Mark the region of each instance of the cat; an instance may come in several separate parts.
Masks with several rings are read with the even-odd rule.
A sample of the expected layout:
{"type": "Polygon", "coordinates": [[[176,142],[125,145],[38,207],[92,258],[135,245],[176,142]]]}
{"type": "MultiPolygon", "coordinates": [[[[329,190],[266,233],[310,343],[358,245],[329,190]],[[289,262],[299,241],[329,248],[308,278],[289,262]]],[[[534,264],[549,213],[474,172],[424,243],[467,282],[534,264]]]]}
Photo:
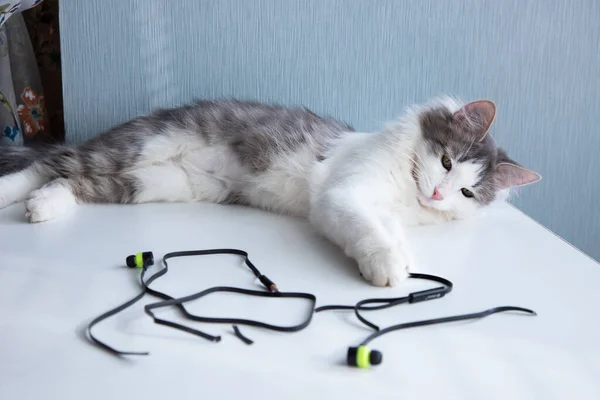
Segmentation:
{"type": "Polygon", "coordinates": [[[202,202],[247,205],[278,213],[307,218],[318,233],[340,247],[348,257],[355,260],[363,278],[374,286],[396,286],[405,280],[415,263],[405,231],[406,226],[438,223],[471,217],[495,201],[504,200],[510,189],[539,181],[542,176],[510,159],[504,150],[498,147],[488,132],[496,116],[496,104],[488,100],[479,100],[464,104],[455,98],[443,96],[407,108],[401,117],[374,133],[356,132],[351,126],[329,117],[322,117],[304,108],[237,100],[200,100],[181,107],[158,110],[115,127],[77,146],[54,146],[43,148],[5,148],[0,156],[0,208],[25,200],[27,219],[34,224],[61,216],[78,203],[202,202]]]}

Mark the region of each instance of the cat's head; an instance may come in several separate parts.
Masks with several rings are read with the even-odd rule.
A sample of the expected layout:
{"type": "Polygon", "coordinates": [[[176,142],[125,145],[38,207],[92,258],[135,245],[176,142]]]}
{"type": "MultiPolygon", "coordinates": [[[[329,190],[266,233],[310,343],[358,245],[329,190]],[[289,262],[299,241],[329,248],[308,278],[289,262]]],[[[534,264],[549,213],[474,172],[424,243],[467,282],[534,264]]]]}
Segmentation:
{"type": "Polygon", "coordinates": [[[497,147],[489,132],[496,115],[496,107],[493,102],[486,100],[476,101],[463,105],[452,99],[442,98],[434,101],[409,113],[410,124],[415,132],[412,159],[412,176],[418,188],[418,200],[423,206],[446,212],[458,218],[466,217],[499,198],[505,198],[511,188],[525,185],[536,182],[542,178],[539,174],[523,167],[509,158],[505,151],[497,147]]]}

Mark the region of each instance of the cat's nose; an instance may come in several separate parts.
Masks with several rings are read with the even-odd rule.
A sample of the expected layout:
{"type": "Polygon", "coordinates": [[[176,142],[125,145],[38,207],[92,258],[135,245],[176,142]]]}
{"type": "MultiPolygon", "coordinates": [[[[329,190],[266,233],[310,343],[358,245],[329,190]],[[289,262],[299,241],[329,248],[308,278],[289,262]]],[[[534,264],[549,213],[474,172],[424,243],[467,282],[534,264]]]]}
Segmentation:
{"type": "Polygon", "coordinates": [[[436,200],[443,200],[444,197],[443,196],[438,190],[439,189],[435,188],[433,193],[431,199],[436,200]]]}

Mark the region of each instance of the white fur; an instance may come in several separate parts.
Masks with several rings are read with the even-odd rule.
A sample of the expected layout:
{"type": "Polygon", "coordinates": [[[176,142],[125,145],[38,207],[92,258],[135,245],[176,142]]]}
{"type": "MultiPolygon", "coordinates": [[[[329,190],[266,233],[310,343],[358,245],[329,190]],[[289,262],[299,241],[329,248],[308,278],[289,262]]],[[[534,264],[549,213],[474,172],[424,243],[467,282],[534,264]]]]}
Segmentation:
{"type": "Polygon", "coordinates": [[[280,155],[268,170],[257,175],[249,176],[247,181],[241,187],[242,193],[249,199],[252,205],[278,212],[284,212],[291,215],[306,217],[309,211],[309,182],[307,178],[315,162],[315,155],[307,147],[295,153],[280,155]]]}
{"type": "Polygon", "coordinates": [[[239,184],[236,178],[243,172],[238,160],[228,157],[227,148],[207,147],[205,143],[192,132],[177,130],[173,130],[170,134],[158,136],[150,140],[145,144],[138,164],[131,168],[130,174],[140,182],[140,192],[135,201],[139,203],[150,202],[222,202],[227,196],[228,191],[239,184]]]}

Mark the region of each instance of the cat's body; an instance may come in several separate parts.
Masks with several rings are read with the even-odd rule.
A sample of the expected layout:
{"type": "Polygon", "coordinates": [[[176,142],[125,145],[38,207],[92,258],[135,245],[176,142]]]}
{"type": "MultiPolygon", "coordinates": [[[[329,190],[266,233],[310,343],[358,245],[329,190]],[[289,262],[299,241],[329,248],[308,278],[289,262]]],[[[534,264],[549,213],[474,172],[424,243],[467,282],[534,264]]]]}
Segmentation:
{"type": "Polygon", "coordinates": [[[357,262],[364,277],[375,285],[394,285],[403,280],[413,260],[403,226],[437,223],[470,215],[497,198],[505,189],[539,180],[539,175],[518,166],[496,147],[487,132],[495,115],[495,106],[490,102],[475,102],[462,107],[452,99],[437,99],[423,107],[411,108],[399,122],[378,133],[357,133],[343,123],[316,115],[308,110],[240,101],[201,101],[178,109],[160,110],[125,123],[77,147],[55,147],[44,150],[7,150],[0,161],[0,208],[25,199],[30,222],[42,222],[59,216],[79,202],[143,203],[148,202],[200,202],[245,204],[275,212],[308,218],[317,231],[338,245],[357,262]]]}

